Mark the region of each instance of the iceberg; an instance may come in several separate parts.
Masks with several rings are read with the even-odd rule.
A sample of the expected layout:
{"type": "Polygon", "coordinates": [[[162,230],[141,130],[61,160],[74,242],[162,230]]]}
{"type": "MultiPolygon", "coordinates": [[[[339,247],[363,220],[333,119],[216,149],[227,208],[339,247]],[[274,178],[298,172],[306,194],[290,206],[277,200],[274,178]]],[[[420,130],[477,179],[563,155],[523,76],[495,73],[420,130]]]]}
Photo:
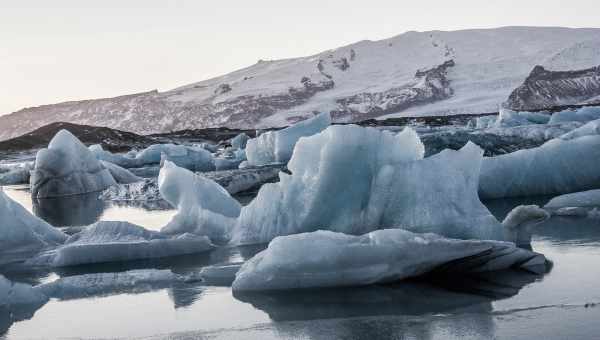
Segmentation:
{"type": "Polygon", "coordinates": [[[52,282],[39,285],[34,288],[51,298],[55,298],[64,300],[86,298],[97,296],[104,296],[116,294],[129,293],[136,294],[169,287],[178,282],[194,282],[200,279],[192,275],[182,275],[176,274],[169,270],[147,269],[140,269],[122,272],[86,274],[63,277],[52,282]]]}
{"type": "Polygon", "coordinates": [[[537,112],[517,111],[509,110],[511,109],[501,108],[497,120],[492,124],[496,127],[510,127],[526,125],[539,124],[544,124],[548,123],[551,119],[551,115],[547,113],[537,112]]]}
{"type": "Polygon", "coordinates": [[[237,273],[232,286],[234,291],[252,291],[298,289],[368,285],[378,283],[386,283],[423,275],[437,269],[448,270],[444,265],[449,264],[454,272],[462,273],[495,271],[511,268],[530,270],[536,273],[545,270],[546,261],[543,255],[519,248],[512,243],[493,241],[467,240],[448,239],[434,234],[417,234],[399,229],[386,229],[376,231],[360,236],[355,236],[328,231],[319,231],[275,238],[265,250],[256,255],[244,264],[237,273]]]}
{"type": "Polygon", "coordinates": [[[250,138],[247,134],[243,133],[241,133],[234,137],[231,141],[231,145],[233,148],[240,149],[245,149],[248,141],[250,138]]]}
{"type": "Polygon", "coordinates": [[[22,162],[24,163],[10,164],[0,164],[0,185],[9,185],[22,184],[29,183],[30,179],[30,172],[34,167],[34,162],[22,162]]]}
{"type": "Polygon", "coordinates": [[[9,253],[33,251],[56,246],[63,243],[67,238],[65,234],[42,220],[34,216],[30,213],[22,206],[11,199],[0,189],[0,264],[10,258],[9,253]]]}
{"type": "Polygon", "coordinates": [[[69,266],[85,264],[150,259],[205,252],[215,248],[207,237],[188,234],[184,234],[173,236],[164,235],[127,222],[100,221],[67,239],[65,243],[57,249],[46,252],[29,263],[39,265],[49,265],[55,267],[69,266]]]}
{"type": "Polygon", "coordinates": [[[160,171],[158,182],[159,190],[163,198],[179,210],[173,218],[161,231],[167,234],[177,234],[190,233],[198,235],[207,236],[214,242],[220,243],[228,239],[232,221],[240,215],[241,205],[222,187],[214,181],[185,169],[179,167],[169,161],[165,161],[160,171]]]}
{"type": "Polygon", "coordinates": [[[482,199],[539,195],[554,195],[600,188],[600,174],[597,170],[600,166],[600,136],[585,136],[571,140],[553,139],[539,147],[530,149],[517,151],[512,153],[484,159],[482,164],[479,187],[479,192],[482,199]]]}
{"type": "Polygon", "coordinates": [[[570,140],[585,136],[594,135],[600,135],[600,119],[598,120],[591,121],[582,126],[564,134],[558,138],[565,140],[570,140]]]}
{"type": "Polygon", "coordinates": [[[575,121],[585,123],[593,120],[600,119],[600,106],[591,106],[589,107],[584,107],[573,110],[566,110],[554,113],[550,119],[549,124],[554,124],[564,122],[575,121]]]}
{"type": "Polygon", "coordinates": [[[67,130],[60,130],[50,142],[47,149],[40,150],[36,156],[35,167],[31,174],[31,191],[33,196],[39,198],[66,196],[101,191],[113,185],[117,184],[108,169],[101,164],[88,148],[67,130]]]}
{"type": "Polygon", "coordinates": [[[182,167],[192,171],[199,172],[212,171],[216,170],[215,161],[211,153],[205,149],[199,148],[193,148],[180,145],[171,145],[168,147],[163,148],[161,155],[161,164],[166,161],[170,161],[180,167],[182,167]]]}
{"type": "Polygon", "coordinates": [[[544,207],[547,208],[577,207],[600,207],[600,189],[591,190],[562,195],[556,197],[550,200],[544,207]]]}
{"type": "Polygon", "coordinates": [[[293,151],[296,144],[301,137],[312,136],[326,129],[331,123],[331,116],[327,113],[322,113],[310,119],[302,121],[282,130],[266,132],[253,139],[248,140],[246,147],[246,153],[249,165],[263,165],[273,163],[286,163],[292,156],[293,151]]]}
{"type": "Polygon", "coordinates": [[[137,167],[139,163],[135,158],[128,155],[114,154],[110,152],[104,150],[100,144],[94,144],[88,148],[94,155],[97,159],[103,161],[112,163],[124,168],[130,168],[137,167]]]}
{"type": "Polygon", "coordinates": [[[110,173],[118,184],[129,184],[137,182],[144,180],[143,179],[135,175],[128,170],[115,164],[105,161],[100,161],[103,166],[108,169],[110,173]]]}

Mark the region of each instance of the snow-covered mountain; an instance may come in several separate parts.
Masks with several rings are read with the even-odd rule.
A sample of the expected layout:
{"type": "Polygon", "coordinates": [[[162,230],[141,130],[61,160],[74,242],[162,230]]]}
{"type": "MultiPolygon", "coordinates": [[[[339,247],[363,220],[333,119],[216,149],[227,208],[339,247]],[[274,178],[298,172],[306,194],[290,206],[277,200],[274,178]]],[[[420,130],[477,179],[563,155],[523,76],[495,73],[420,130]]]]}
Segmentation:
{"type": "Polygon", "coordinates": [[[409,32],[381,41],[363,41],[307,57],[259,62],[254,65],[222,76],[163,92],[154,91],[111,98],[69,102],[24,109],[0,118],[0,140],[16,136],[55,121],[110,127],[145,134],[192,128],[223,126],[248,128],[285,125],[312,116],[315,112],[329,111],[336,121],[348,121],[377,117],[417,116],[491,112],[496,111],[515,89],[522,85],[537,64],[553,71],[568,71],[585,69],[600,65],[600,29],[539,28],[535,27],[504,27],[506,28],[451,31],[409,32]]]}

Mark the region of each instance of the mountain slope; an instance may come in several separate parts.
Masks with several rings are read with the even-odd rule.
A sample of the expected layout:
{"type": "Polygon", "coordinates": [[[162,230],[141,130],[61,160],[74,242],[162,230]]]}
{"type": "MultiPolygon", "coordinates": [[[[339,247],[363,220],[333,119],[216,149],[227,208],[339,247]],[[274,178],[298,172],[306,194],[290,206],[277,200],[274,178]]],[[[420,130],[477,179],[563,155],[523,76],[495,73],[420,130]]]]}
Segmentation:
{"type": "Polygon", "coordinates": [[[314,111],[330,111],[337,121],[352,121],[367,118],[481,113],[495,111],[526,78],[535,65],[548,66],[557,71],[587,68],[599,65],[600,29],[507,27],[494,29],[453,31],[409,32],[381,41],[364,41],[307,57],[261,62],[229,74],[164,92],[155,91],[112,98],[71,102],[24,109],[0,118],[0,140],[15,136],[55,121],[104,126],[145,134],[187,129],[222,126],[248,128],[285,125],[312,115],[314,111]]]}

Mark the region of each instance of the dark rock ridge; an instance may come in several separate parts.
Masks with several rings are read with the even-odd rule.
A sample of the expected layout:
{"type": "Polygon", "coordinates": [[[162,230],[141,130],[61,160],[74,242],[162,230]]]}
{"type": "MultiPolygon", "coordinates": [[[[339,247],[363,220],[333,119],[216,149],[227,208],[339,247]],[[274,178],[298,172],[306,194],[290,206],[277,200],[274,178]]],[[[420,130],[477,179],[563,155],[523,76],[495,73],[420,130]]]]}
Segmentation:
{"type": "Polygon", "coordinates": [[[450,82],[447,77],[447,70],[455,65],[454,60],[448,60],[442,64],[430,69],[416,72],[414,80],[407,84],[399,87],[395,87],[381,92],[366,92],[343,98],[337,100],[338,108],[332,111],[332,117],[337,118],[347,118],[351,121],[398,112],[413,106],[426,104],[445,99],[453,95],[453,90],[450,86],[450,82]]]}
{"type": "Polygon", "coordinates": [[[143,148],[157,142],[152,138],[135,134],[130,132],[121,131],[109,128],[75,124],[62,122],[47,125],[33,131],[24,135],[0,142],[0,151],[9,152],[13,152],[36,149],[46,147],[50,141],[60,130],[65,129],[69,131],[86,145],[101,144],[104,149],[113,152],[119,152],[128,151],[134,148],[143,148]]]}
{"type": "Polygon", "coordinates": [[[543,67],[538,65],[531,72],[522,85],[521,85],[512,92],[505,104],[506,107],[515,110],[538,110],[553,106],[579,104],[591,100],[599,102],[600,90],[600,66],[598,66],[587,69],[572,71],[553,71],[547,70],[543,67]]]}

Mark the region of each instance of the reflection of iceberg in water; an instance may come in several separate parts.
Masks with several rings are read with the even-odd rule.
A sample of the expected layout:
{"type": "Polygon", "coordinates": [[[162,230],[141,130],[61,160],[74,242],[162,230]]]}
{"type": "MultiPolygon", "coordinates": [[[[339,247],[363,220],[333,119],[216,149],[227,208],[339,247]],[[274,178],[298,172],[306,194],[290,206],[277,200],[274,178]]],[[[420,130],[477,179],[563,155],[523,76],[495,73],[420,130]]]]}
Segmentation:
{"type": "Polygon", "coordinates": [[[415,281],[408,281],[392,285],[381,285],[353,288],[344,288],[279,292],[233,293],[236,298],[266,312],[275,323],[277,334],[284,337],[315,339],[344,338],[344,334],[349,338],[409,338],[430,339],[445,334],[442,338],[448,337],[450,333],[463,329],[476,338],[492,338],[495,330],[492,302],[497,299],[509,297],[518,293],[521,288],[540,277],[518,271],[495,272],[479,277],[464,277],[457,281],[453,278],[439,276],[427,278],[427,282],[415,281]],[[283,321],[295,321],[290,323],[283,321]]]}
{"type": "Polygon", "coordinates": [[[543,239],[562,244],[576,244],[600,243],[600,220],[595,218],[568,217],[554,216],[536,227],[534,237],[537,239],[543,239]]]}
{"type": "Polygon", "coordinates": [[[13,307],[0,306],[0,339],[4,339],[3,335],[9,330],[13,323],[20,321],[31,319],[37,310],[41,308],[45,303],[40,304],[33,304],[21,305],[13,307]]]}
{"type": "Polygon", "coordinates": [[[442,276],[428,277],[426,281],[405,281],[391,285],[378,285],[362,287],[311,290],[233,293],[236,298],[266,312],[274,321],[290,321],[392,315],[407,315],[412,316],[442,314],[450,314],[454,311],[481,313],[489,313],[492,309],[491,303],[494,299],[510,297],[517,294],[522,287],[536,280],[539,276],[519,271],[507,271],[474,276],[462,276],[459,281],[455,277],[442,276]]]}
{"type": "Polygon", "coordinates": [[[98,193],[86,194],[66,197],[42,199],[32,198],[33,208],[34,214],[51,224],[55,226],[83,226],[92,224],[98,221],[104,210],[105,204],[102,200],[98,199],[98,193]]]}

